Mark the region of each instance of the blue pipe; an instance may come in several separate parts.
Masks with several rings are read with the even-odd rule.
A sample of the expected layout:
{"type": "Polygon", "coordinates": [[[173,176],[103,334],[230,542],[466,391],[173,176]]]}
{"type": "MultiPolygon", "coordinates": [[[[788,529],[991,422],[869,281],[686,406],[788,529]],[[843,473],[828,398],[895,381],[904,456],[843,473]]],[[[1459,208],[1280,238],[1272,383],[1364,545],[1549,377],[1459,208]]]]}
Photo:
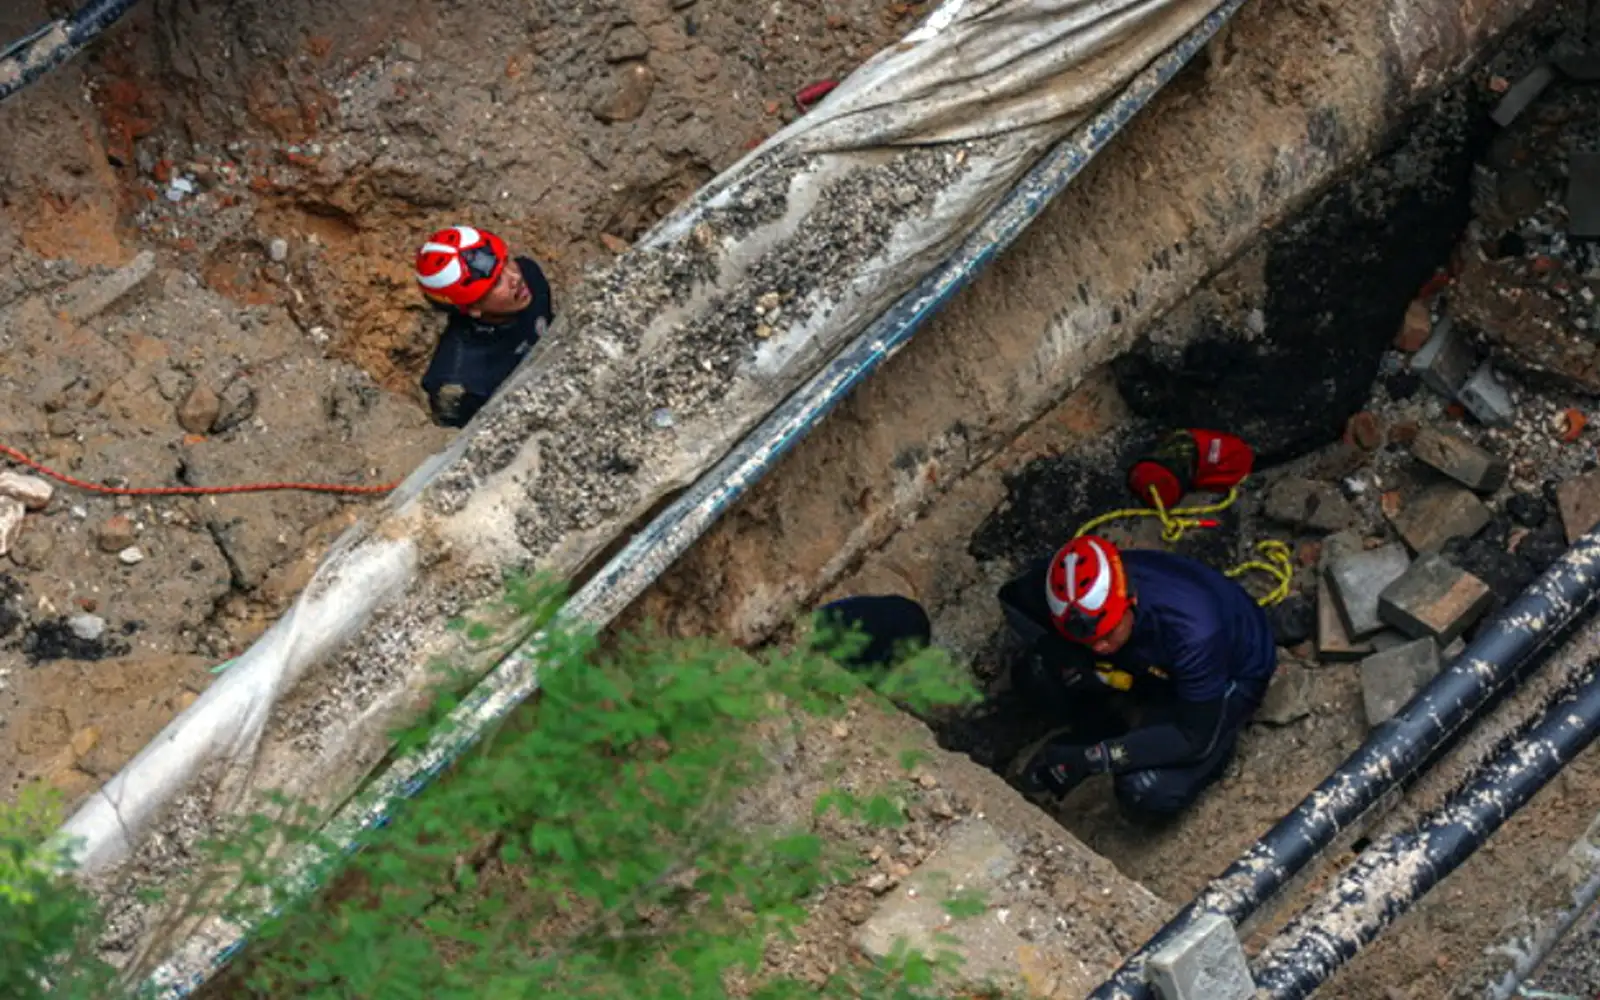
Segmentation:
{"type": "MultiPolygon", "coordinates": [[[[560,613],[563,620],[604,626],[643,592],[864,379],[896,353],[935,314],[1012,243],[1246,2],[1225,0],[1182,39],[1139,73],[1099,112],[1041,158],[952,255],[872,323],[815,376],[769,414],[743,441],[642,530],[569,600],[560,613]]],[[[395,762],[337,814],[328,826],[329,839],[342,845],[343,856],[316,859],[303,869],[289,896],[295,903],[316,891],[344,856],[360,849],[364,833],[385,826],[397,805],[425,787],[537,689],[538,642],[536,635],[487,674],[437,729],[426,746],[395,762]]],[[[143,987],[165,1000],[189,996],[245,946],[254,923],[212,952],[207,970],[185,984],[167,981],[159,971],[143,987]]]]}
{"type": "Polygon", "coordinates": [[[93,0],[79,9],[69,18],[49,23],[0,51],[0,101],[7,99],[83,49],[132,8],[139,0],[93,0]]]}

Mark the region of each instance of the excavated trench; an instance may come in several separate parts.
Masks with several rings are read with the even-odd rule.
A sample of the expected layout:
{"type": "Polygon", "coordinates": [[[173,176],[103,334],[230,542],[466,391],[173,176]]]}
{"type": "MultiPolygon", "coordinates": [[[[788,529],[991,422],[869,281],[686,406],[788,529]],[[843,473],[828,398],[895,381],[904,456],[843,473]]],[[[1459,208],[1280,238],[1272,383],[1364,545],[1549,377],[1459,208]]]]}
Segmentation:
{"type": "MultiPolygon", "coordinates": [[[[1594,100],[1560,86],[1509,130],[1489,124],[1487,109],[1575,20],[1576,4],[1555,4],[1442,94],[1435,87],[1461,60],[1394,41],[1395,18],[1446,18],[1461,37],[1480,41],[1508,26],[1530,4],[1428,5],[1379,17],[1364,3],[1248,5],[1231,31],[1162,95],[989,273],[814,433],[630,610],[623,623],[764,642],[807,607],[845,592],[901,592],[919,598],[934,616],[936,641],[970,663],[992,700],[972,715],[923,720],[943,749],[938,775],[979,816],[1036,846],[1049,842],[1051,827],[992,778],[1050,722],[1008,699],[1006,671],[1015,648],[1001,621],[994,591],[1026,560],[1048,552],[1090,516],[1127,504],[1121,477],[1127,462],[1169,426],[1207,426],[1239,433],[1259,449],[1259,473],[1216,530],[1189,533],[1176,549],[1222,567],[1239,562],[1256,541],[1277,537],[1308,553],[1317,536],[1269,522],[1261,512],[1264,488],[1280,475],[1306,476],[1343,488],[1369,537],[1386,532],[1385,496],[1406,498],[1428,481],[1410,467],[1400,427],[1447,423],[1511,457],[1516,470],[1482,533],[1453,552],[1505,598],[1558,552],[1559,518],[1531,527],[1509,521],[1509,495],[1543,496],[1585,464],[1577,448],[1551,452],[1547,417],[1584,401],[1571,380],[1515,386],[1519,414],[1510,430],[1485,431],[1428,394],[1391,346],[1420,290],[1441,270],[1464,271],[1461,255],[1523,241],[1497,260],[1558,256],[1536,218],[1560,192],[1553,136],[1594,100]],[[1504,207],[1511,175],[1545,194],[1512,211],[1504,207]],[[1351,418],[1365,411],[1381,425],[1377,443],[1350,439],[1351,418]],[[1525,547],[1505,553],[1513,531],[1525,547]]],[[[1157,832],[1126,823],[1104,787],[1084,787],[1056,811],[1075,859],[1062,884],[1116,893],[1117,906],[1067,937],[1101,973],[1352,750],[1366,732],[1356,667],[1314,662],[1314,559],[1298,567],[1293,598],[1273,613],[1300,700],[1248,731],[1227,777],[1177,826],[1157,832]]],[[[1347,997],[1442,996],[1495,931],[1517,883],[1542,875],[1600,806],[1600,769],[1589,754],[1501,836],[1516,847],[1443,887],[1330,989],[1347,997]]],[[[444,170],[394,176],[380,160],[337,177],[329,168],[266,211],[323,234],[346,270],[388,230],[404,230],[441,203],[444,170]],[[334,222],[377,214],[365,234],[334,222]]],[[[324,274],[291,308],[306,331],[343,316],[371,331],[401,316],[385,274],[366,275],[383,292],[356,303],[324,274]]],[[[564,220],[632,215],[631,198],[680,193],[707,177],[710,155],[662,150],[675,165],[665,181],[613,194],[625,205],[562,206],[564,220]]],[[[388,333],[338,346],[382,385],[403,385],[419,354],[416,338],[388,333]]],[[[859,768],[879,741],[927,738],[903,718],[863,726],[832,753],[859,768]]],[[[826,899],[816,918],[857,925],[876,895],[826,899]]],[[[374,122],[393,110],[395,83],[365,79],[355,88],[374,122]]],[[[223,540],[209,557],[237,587],[241,569],[223,540]]],[[[1578,252],[1559,266],[1576,288],[1595,283],[1578,252]]],[[[427,5],[400,4],[414,33],[436,22],[427,5]]],[[[526,182],[513,150],[494,148],[493,163],[526,182]]],[[[492,203],[500,180],[476,176],[473,196],[492,203]]],[[[218,260],[250,241],[237,235],[215,237],[218,260]]],[[[209,472],[239,467],[201,447],[209,472]]],[[[1514,369],[1517,349],[1480,330],[1502,353],[1514,369]]],[[[309,138],[301,120],[284,121],[285,137],[309,138]]],[[[544,229],[525,227],[535,250],[547,249],[544,229]]],[[[364,25],[361,44],[373,49],[382,30],[364,25]]],[[[546,65],[544,86],[574,85],[546,65]]],[[[1144,523],[1124,540],[1155,545],[1144,523]]],[[[189,87],[213,70],[185,67],[189,87]]],[[[655,37],[664,20],[639,15],[655,37]]],[[[1093,985],[1084,972],[1060,987],[1093,985]]],[[[773,793],[799,800],[807,785],[773,793]]],[[[300,102],[305,122],[323,113],[300,102]]]]}

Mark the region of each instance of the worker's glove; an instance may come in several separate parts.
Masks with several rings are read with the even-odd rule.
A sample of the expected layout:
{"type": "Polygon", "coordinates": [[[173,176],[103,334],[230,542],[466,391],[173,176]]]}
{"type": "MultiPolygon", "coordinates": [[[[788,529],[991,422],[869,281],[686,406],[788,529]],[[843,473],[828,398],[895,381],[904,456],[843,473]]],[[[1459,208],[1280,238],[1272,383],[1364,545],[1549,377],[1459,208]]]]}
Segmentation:
{"type": "Polygon", "coordinates": [[[1091,775],[1105,771],[1106,750],[1101,743],[1087,746],[1061,743],[1048,745],[1037,752],[1024,769],[1025,789],[1031,794],[1045,793],[1055,795],[1065,794],[1091,775]]]}

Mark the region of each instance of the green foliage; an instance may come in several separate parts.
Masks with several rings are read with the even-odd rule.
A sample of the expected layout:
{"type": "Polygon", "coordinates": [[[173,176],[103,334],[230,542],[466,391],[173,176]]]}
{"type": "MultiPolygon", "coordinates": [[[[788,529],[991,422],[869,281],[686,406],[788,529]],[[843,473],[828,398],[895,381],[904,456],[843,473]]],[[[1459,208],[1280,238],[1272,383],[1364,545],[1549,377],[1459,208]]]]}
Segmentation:
{"type": "MultiPolygon", "coordinates": [[[[224,905],[238,916],[259,914],[265,902],[282,911],[257,931],[242,963],[243,981],[227,997],[520,1000],[533,997],[703,998],[878,997],[893,1000],[933,997],[954,959],[901,950],[884,962],[849,965],[821,985],[789,975],[778,957],[808,919],[806,905],[820,889],[854,874],[857,856],[821,833],[844,824],[893,827],[906,822],[904,806],[888,786],[854,793],[834,788],[817,801],[807,828],[760,829],[740,809],[771,772],[769,745],[809,717],[836,713],[874,690],[919,711],[972,698],[964,673],[933,651],[869,677],[840,670],[822,651],[859,638],[818,635],[794,652],[756,658],[720,642],[626,639],[607,649],[592,635],[550,625],[557,599],[549,590],[515,580],[508,587],[510,633],[469,623],[456,626],[467,641],[489,646],[543,627],[540,695],[526,711],[373,834],[324,893],[307,905],[292,905],[286,848],[318,843],[320,818],[280,800],[212,846],[212,867],[195,898],[215,898],[209,889],[234,885],[224,905]]],[[[3,966],[35,971],[53,955],[80,952],[93,918],[82,895],[56,883],[37,846],[54,819],[33,821],[19,837],[0,821],[0,842],[13,850],[0,905],[28,910],[16,925],[0,909],[0,940],[17,925],[37,948],[3,966]]],[[[419,746],[455,703],[462,678],[451,677],[427,717],[397,739],[402,750],[419,746]]],[[[948,905],[954,917],[982,912],[981,901],[957,896],[948,905]]],[[[0,997],[39,995],[0,988],[0,997]]]]}
{"type": "Polygon", "coordinates": [[[110,970],[92,956],[91,942],[98,925],[93,900],[62,873],[68,868],[68,858],[62,846],[48,840],[59,821],[59,803],[55,793],[30,785],[12,805],[0,804],[0,996],[15,1000],[47,996],[69,1000],[104,996],[110,970]]]}
{"type": "MultiPolygon", "coordinates": [[[[716,642],[625,639],[608,652],[588,633],[546,629],[540,696],[524,717],[410,805],[353,860],[335,897],[272,923],[251,949],[249,980],[254,996],[336,998],[723,997],[731,987],[755,997],[835,996],[933,997],[937,961],[909,952],[883,964],[845,969],[823,988],[769,966],[775,943],[793,936],[807,918],[804,902],[822,887],[850,876],[857,862],[811,829],[757,831],[738,821],[739,797],[770,775],[761,740],[809,715],[833,714],[874,688],[908,705],[933,706],[969,699],[969,686],[943,656],[929,651],[874,677],[851,676],[818,651],[859,639],[822,634],[796,652],[757,658],[716,642]]],[[[891,796],[833,790],[816,803],[815,817],[832,811],[850,822],[890,827],[905,823],[903,806],[891,796]]],[[[263,885],[268,851],[261,837],[236,842],[233,854],[263,885]]],[[[554,605],[546,591],[515,584],[510,596],[530,617],[543,618],[554,605]]],[[[485,641],[490,634],[467,625],[465,634],[485,641]]]]}

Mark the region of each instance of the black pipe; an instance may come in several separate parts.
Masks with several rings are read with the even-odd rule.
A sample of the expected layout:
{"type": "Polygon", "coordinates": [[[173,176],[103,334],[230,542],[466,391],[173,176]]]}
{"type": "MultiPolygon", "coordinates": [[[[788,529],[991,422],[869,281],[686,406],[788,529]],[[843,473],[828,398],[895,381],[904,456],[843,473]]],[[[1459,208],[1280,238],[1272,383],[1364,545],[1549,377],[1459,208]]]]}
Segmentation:
{"type": "Polygon", "coordinates": [[[1320,899],[1280,932],[1261,954],[1251,970],[1260,998],[1303,1000],[1382,931],[1473,854],[1483,843],[1600,734],[1600,675],[1592,671],[1579,688],[1553,701],[1536,727],[1499,753],[1483,771],[1414,829],[1372,844],[1320,899]]]}
{"type": "Polygon", "coordinates": [[[1407,779],[1465,724],[1474,720],[1521,664],[1563,629],[1595,599],[1600,581],[1600,531],[1599,527],[1583,537],[1520,596],[1482,629],[1465,650],[1402,710],[1372,732],[1362,746],[1133,955],[1088,1000],[1152,1000],[1144,966],[1148,957],[1206,913],[1218,913],[1238,925],[1313,861],[1338,835],[1390,790],[1407,779]]]}
{"type": "Polygon", "coordinates": [[[139,0],[91,0],[68,18],[49,23],[0,51],[0,101],[7,99],[80,51],[132,8],[139,0]]]}

